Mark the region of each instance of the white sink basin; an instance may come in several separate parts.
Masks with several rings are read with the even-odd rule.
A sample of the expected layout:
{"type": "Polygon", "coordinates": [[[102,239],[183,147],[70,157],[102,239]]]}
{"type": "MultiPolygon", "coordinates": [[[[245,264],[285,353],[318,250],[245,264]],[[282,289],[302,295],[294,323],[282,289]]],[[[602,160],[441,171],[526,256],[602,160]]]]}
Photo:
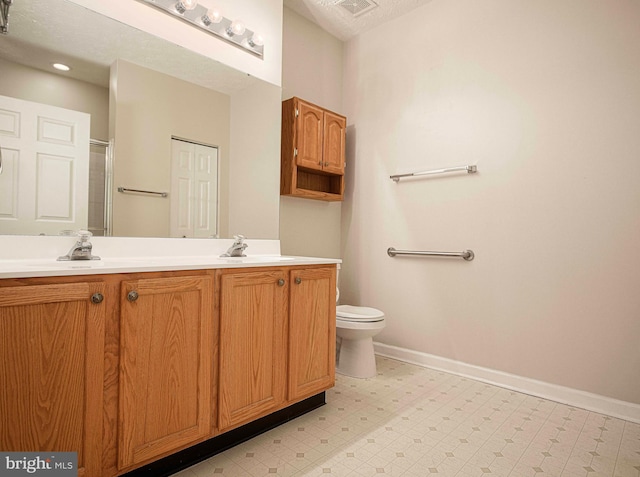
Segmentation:
{"type": "Polygon", "coordinates": [[[102,260],[72,260],[68,261],[46,260],[43,261],[31,262],[27,264],[29,267],[41,269],[89,269],[103,267],[106,265],[102,260]]]}
{"type": "Polygon", "coordinates": [[[263,256],[257,255],[259,256],[233,257],[221,257],[220,259],[225,261],[245,263],[272,262],[276,263],[281,262],[293,261],[295,257],[279,256],[263,256]]]}
{"type": "Polygon", "coordinates": [[[106,268],[125,268],[135,266],[137,267],[146,265],[150,266],[158,264],[157,260],[141,258],[118,258],[114,259],[88,260],[70,260],[66,261],[48,260],[44,260],[32,261],[27,263],[28,267],[32,268],[45,270],[58,269],[83,269],[106,268]]]}

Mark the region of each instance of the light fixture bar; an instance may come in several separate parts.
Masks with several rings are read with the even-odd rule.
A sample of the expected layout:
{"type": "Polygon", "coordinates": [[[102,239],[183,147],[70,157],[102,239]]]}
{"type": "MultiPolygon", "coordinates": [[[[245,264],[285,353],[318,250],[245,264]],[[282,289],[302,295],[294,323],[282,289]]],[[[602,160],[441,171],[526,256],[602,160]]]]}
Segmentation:
{"type": "Polygon", "coordinates": [[[197,5],[192,9],[188,9],[180,8],[181,4],[180,0],[138,0],[172,15],[192,25],[250,53],[262,59],[264,50],[262,39],[252,31],[248,29],[244,29],[243,33],[233,33],[232,26],[232,21],[224,17],[220,17],[220,21],[210,22],[207,17],[208,8],[202,5],[197,5]]]}

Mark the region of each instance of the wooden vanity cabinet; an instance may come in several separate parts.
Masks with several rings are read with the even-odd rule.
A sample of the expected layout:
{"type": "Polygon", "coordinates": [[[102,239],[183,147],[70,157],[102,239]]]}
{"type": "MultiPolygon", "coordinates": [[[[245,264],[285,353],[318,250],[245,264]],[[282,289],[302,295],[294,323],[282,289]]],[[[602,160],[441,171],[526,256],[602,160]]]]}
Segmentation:
{"type": "Polygon", "coordinates": [[[103,407],[105,344],[105,322],[108,306],[105,296],[105,284],[101,281],[70,281],[62,279],[49,279],[47,284],[33,284],[38,280],[0,280],[0,411],[0,450],[20,452],[56,451],[78,452],[78,476],[94,477],[102,475],[103,435],[103,407]]]}
{"type": "Polygon", "coordinates": [[[332,387],[335,381],[335,265],[329,266],[317,266],[221,271],[219,281],[220,313],[219,427],[221,432],[253,420],[332,387]]]}
{"type": "Polygon", "coordinates": [[[321,265],[159,272],[0,280],[0,449],[7,451],[77,451],[80,477],[113,477],[138,468],[322,392],[334,385],[335,335],[335,265],[321,265]]]}
{"type": "Polygon", "coordinates": [[[122,281],[120,304],[120,334],[118,467],[122,469],[148,461],[209,437],[212,432],[212,388],[214,364],[214,350],[213,279],[209,276],[174,276],[170,277],[144,278],[122,281]]]}
{"type": "Polygon", "coordinates": [[[249,270],[247,271],[221,271],[219,286],[220,311],[219,374],[219,428],[221,432],[270,413],[281,407],[286,398],[286,363],[288,296],[289,285],[286,270],[280,269],[249,270]]]}
{"type": "Polygon", "coordinates": [[[345,117],[298,98],[294,97],[282,103],[281,180],[281,194],[330,201],[339,201],[343,199],[344,185],[346,123],[345,117]]]}
{"type": "Polygon", "coordinates": [[[335,384],[336,304],[336,277],[334,269],[317,267],[290,270],[289,344],[288,397],[290,401],[296,401],[326,390],[335,384]]]}

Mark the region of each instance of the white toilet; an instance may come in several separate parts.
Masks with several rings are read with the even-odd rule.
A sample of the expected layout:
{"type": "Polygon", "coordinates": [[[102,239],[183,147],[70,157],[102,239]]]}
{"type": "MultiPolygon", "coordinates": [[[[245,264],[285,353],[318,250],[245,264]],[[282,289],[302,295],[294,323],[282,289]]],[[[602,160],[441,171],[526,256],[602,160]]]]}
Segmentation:
{"type": "Polygon", "coordinates": [[[336,310],[336,333],[337,337],[336,356],[336,371],[341,374],[358,378],[367,378],[376,376],[376,367],[373,343],[372,337],[379,333],[385,326],[384,313],[374,308],[346,305],[337,305],[336,310]]]}

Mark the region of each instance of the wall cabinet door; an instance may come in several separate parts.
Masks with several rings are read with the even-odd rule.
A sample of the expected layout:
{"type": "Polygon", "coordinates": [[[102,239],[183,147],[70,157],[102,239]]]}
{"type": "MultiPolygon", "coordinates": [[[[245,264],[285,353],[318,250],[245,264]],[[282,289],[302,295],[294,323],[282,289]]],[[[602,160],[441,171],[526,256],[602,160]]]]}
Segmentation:
{"type": "Polygon", "coordinates": [[[321,171],[332,174],[344,174],[346,126],[346,118],[334,113],[298,99],[296,103],[297,107],[296,129],[297,141],[297,166],[321,171]]]}
{"type": "Polygon", "coordinates": [[[223,273],[220,278],[220,341],[219,398],[219,429],[223,431],[266,414],[282,405],[286,397],[286,337],[287,303],[289,285],[287,272],[283,270],[223,273]]]}
{"type": "Polygon", "coordinates": [[[323,142],[324,110],[313,105],[298,100],[297,107],[297,117],[296,121],[297,137],[297,162],[298,166],[319,170],[323,170],[323,142]]]}
{"type": "Polygon", "coordinates": [[[119,469],[166,454],[211,435],[211,380],[213,365],[213,284],[210,276],[188,276],[181,277],[154,278],[123,281],[121,285],[121,330],[119,432],[119,469]]]}
{"type": "Polygon", "coordinates": [[[309,268],[291,271],[289,335],[290,339],[289,352],[289,400],[299,400],[321,392],[333,386],[335,382],[335,348],[336,306],[335,297],[336,291],[335,270],[327,268],[309,268]]]}
{"type": "Polygon", "coordinates": [[[342,116],[338,115],[329,111],[324,111],[324,124],[323,128],[324,132],[323,141],[323,171],[334,174],[344,174],[345,157],[346,119],[342,116]]]}
{"type": "Polygon", "coordinates": [[[11,287],[0,287],[0,448],[4,451],[57,451],[78,452],[78,476],[94,477],[102,474],[102,443],[105,322],[105,303],[92,303],[92,294],[104,294],[104,284],[100,282],[83,282],[11,287]]]}

